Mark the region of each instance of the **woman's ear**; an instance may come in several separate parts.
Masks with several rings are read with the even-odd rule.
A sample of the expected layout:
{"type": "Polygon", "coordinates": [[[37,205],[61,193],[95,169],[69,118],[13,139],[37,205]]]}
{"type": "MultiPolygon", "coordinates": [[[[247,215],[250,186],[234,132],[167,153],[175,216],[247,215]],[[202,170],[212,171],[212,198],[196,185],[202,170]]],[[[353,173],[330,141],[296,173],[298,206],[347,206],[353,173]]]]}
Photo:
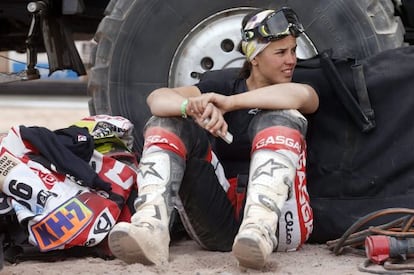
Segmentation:
{"type": "Polygon", "coordinates": [[[257,66],[258,63],[255,56],[251,61],[252,66],[257,66]]]}

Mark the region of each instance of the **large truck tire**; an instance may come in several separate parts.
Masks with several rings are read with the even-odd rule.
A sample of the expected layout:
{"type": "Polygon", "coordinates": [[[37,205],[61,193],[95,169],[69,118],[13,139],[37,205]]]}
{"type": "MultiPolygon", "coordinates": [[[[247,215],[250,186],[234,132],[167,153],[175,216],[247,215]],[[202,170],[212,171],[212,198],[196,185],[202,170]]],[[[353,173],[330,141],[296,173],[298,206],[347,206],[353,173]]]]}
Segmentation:
{"type": "Polygon", "coordinates": [[[399,18],[394,16],[394,8],[392,0],[315,0],[311,1],[295,0],[229,0],[225,1],[213,0],[176,0],[172,1],[160,0],[112,0],[108,5],[105,18],[101,22],[95,36],[97,46],[94,64],[89,75],[88,92],[91,97],[90,108],[91,114],[102,114],[121,115],[131,120],[135,126],[135,146],[139,152],[142,148],[142,128],[150,115],[146,102],[147,95],[157,87],[190,85],[196,82],[200,74],[206,71],[242,65],[243,58],[237,51],[237,45],[240,40],[240,19],[248,12],[257,7],[274,8],[282,6],[290,6],[296,11],[306,30],[307,40],[298,46],[298,55],[306,58],[317,52],[332,48],[334,57],[364,58],[387,49],[403,46],[404,29],[399,18]]]}

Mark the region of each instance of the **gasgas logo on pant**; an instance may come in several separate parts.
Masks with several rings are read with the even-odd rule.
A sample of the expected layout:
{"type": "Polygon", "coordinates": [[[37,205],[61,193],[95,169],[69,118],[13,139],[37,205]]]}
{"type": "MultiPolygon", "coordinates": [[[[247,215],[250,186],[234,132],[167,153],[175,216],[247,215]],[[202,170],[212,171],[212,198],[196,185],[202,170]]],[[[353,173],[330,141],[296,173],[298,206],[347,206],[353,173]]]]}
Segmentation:
{"type": "Polygon", "coordinates": [[[266,147],[273,147],[276,145],[282,145],[289,148],[293,149],[299,153],[302,151],[302,147],[301,143],[297,141],[293,138],[287,137],[283,135],[278,135],[274,136],[268,136],[264,138],[258,140],[256,144],[255,145],[255,149],[260,149],[266,147]]]}

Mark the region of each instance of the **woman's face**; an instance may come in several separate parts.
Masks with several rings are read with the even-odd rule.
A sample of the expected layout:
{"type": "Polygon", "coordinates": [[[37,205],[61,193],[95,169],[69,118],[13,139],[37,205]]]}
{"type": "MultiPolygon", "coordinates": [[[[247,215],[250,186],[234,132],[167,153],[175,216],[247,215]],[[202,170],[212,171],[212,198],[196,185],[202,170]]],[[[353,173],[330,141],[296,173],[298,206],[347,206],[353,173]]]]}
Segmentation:
{"type": "Polygon", "coordinates": [[[257,71],[255,75],[259,77],[263,85],[271,85],[281,83],[291,82],[295,66],[297,61],[296,56],[296,38],[290,35],[282,39],[271,42],[269,45],[252,60],[252,69],[257,71]]]}

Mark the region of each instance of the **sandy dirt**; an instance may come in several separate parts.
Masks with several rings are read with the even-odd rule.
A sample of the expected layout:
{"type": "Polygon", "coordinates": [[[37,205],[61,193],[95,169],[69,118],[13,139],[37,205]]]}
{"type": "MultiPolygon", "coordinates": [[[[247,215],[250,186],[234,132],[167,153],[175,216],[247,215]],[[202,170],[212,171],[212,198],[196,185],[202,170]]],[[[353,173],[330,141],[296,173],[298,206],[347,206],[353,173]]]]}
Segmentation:
{"type": "MultiPolygon", "coordinates": [[[[250,270],[243,270],[238,267],[237,262],[231,253],[226,253],[203,251],[194,241],[187,240],[175,242],[171,246],[169,264],[162,266],[146,266],[139,264],[128,265],[117,259],[106,261],[102,259],[90,257],[86,258],[70,259],[52,263],[48,262],[28,261],[12,265],[6,262],[0,274],[94,274],[220,274],[224,275],[233,274],[342,274],[366,274],[358,271],[358,266],[365,261],[366,257],[353,254],[347,254],[339,256],[334,255],[324,244],[306,244],[299,251],[286,253],[273,253],[268,263],[263,270],[258,271],[250,270]]],[[[58,104],[40,105],[36,107],[24,106],[5,107],[3,103],[1,109],[0,132],[7,132],[12,125],[43,126],[52,129],[63,128],[84,117],[89,115],[86,100],[82,101],[80,108],[78,103],[63,107],[58,104]],[[77,107],[69,107],[75,105],[77,107]]]]}

